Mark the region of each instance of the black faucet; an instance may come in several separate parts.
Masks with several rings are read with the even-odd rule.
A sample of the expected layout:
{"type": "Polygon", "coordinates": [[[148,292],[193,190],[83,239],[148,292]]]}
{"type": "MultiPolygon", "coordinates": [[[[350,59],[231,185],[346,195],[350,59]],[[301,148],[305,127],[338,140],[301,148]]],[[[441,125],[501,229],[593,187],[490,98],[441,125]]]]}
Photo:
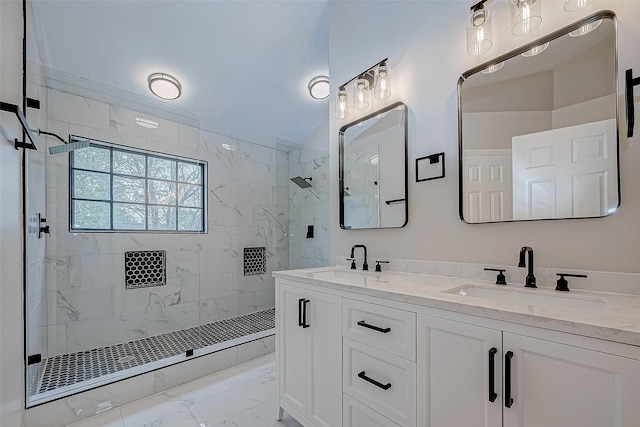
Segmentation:
{"type": "Polygon", "coordinates": [[[363,271],[367,271],[368,269],[367,256],[367,249],[365,245],[354,245],[351,250],[351,258],[354,258],[354,250],[357,248],[363,248],[364,252],[364,258],[363,267],[363,271]]]}
{"type": "Polygon", "coordinates": [[[534,275],[534,256],[533,249],[527,246],[523,246],[520,251],[518,268],[519,267],[525,268],[525,255],[528,251],[529,254],[528,259],[528,275],[526,276],[525,287],[530,288],[537,288],[536,283],[536,279],[534,275]]]}

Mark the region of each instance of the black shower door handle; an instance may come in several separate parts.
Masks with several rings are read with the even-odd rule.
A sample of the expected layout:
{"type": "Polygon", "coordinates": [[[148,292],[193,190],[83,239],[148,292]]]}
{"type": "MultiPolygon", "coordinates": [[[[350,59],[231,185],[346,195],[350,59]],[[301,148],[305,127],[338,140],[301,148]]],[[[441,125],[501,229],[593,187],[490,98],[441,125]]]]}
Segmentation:
{"type": "Polygon", "coordinates": [[[505,400],[505,404],[504,402],[506,408],[511,408],[512,404],[513,404],[513,400],[511,396],[511,361],[514,355],[512,351],[508,351],[505,355],[505,383],[504,388],[505,400]]]}
{"type": "Polygon", "coordinates": [[[494,347],[489,350],[488,362],[489,364],[489,402],[493,402],[497,399],[497,394],[495,391],[495,356],[498,350],[494,347]]]}
{"type": "Polygon", "coordinates": [[[302,307],[305,298],[300,298],[298,301],[298,326],[303,326],[304,322],[303,320],[302,307]]]}

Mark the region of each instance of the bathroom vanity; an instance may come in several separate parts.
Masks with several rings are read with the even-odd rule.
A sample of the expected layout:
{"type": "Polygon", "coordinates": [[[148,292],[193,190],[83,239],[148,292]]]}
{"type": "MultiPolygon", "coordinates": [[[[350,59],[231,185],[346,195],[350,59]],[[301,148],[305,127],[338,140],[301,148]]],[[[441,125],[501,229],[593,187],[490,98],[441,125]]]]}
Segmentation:
{"type": "Polygon", "coordinates": [[[581,291],[561,293],[548,289],[526,289],[517,283],[501,286],[476,280],[392,272],[373,273],[331,267],[273,273],[276,278],[276,346],[280,417],[284,409],[305,426],[343,427],[477,427],[634,427],[640,418],[640,296],[581,291]]]}

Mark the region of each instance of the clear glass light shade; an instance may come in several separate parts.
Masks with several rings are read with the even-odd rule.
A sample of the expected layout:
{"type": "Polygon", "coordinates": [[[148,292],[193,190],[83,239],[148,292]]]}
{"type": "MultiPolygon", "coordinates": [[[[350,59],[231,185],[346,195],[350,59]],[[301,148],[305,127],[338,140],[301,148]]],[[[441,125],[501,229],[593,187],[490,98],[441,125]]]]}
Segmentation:
{"type": "Polygon", "coordinates": [[[377,99],[385,99],[391,97],[390,84],[390,74],[388,66],[384,65],[380,65],[378,71],[378,77],[376,85],[374,92],[374,97],[377,99]]]}
{"type": "Polygon", "coordinates": [[[571,12],[574,11],[584,8],[588,6],[594,2],[594,0],[566,0],[565,3],[564,7],[565,11],[571,12]]]}
{"type": "Polygon", "coordinates": [[[548,42],[541,45],[535,47],[521,54],[524,57],[532,57],[537,55],[543,52],[548,48],[550,43],[548,42]]]}
{"type": "Polygon", "coordinates": [[[480,9],[471,13],[467,22],[467,53],[470,55],[477,56],[488,51],[492,45],[492,37],[490,15],[488,10],[480,9]]]}
{"type": "Polygon", "coordinates": [[[363,78],[360,78],[355,81],[354,96],[354,108],[359,109],[364,109],[368,108],[370,104],[369,100],[370,92],[369,81],[363,78]]]}
{"type": "Polygon", "coordinates": [[[348,104],[348,95],[345,89],[341,88],[338,92],[336,96],[335,105],[335,116],[339,119],[343,119],[348,118],[350,114],[348,104]]]}
{"type": "Polygon", "coordinates": [[[542,23],[541,8],[541,0],[510,0],[510,4],[512,25],[512,34],[518,36],[527,34],[535,30],[542,23]]]}
{"type": "Polygon", "coordinates": [[[583,36],[593,31],[599,27],[602,22],[602,20],[596,20],[598,21],[591,22],[582,26],[576,30],[573,31],[568,34],[572,37],[578,37],[583,36]]]}

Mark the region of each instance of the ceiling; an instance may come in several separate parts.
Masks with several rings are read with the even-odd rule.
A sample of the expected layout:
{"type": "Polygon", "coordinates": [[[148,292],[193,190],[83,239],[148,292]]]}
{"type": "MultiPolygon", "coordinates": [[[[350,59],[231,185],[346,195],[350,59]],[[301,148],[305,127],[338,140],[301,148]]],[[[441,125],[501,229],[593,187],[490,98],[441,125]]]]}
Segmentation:
{"type": "Polygon", "coordinates": [[[328,121],[328,100],[313,100],[306,89],[309,80],[318,75],[328,75],[328,0],[273,1],[161,0],[148,1],[128,0],[84,0],[80,1],[32,0],[28,24],[28,61],[44,65],[49,86],[81,94],[100,93],[103,98],[120,100],[125,107],[174,119],[189,124],[196,124],[203,129],[268,146],[274,146],[277,139],[300,143],[315,129],[328,121]],[[174,101],[161,101],[148,90],[147,77],[157,71],[177,77],[183,88],[182,96],[174,101]]]}

